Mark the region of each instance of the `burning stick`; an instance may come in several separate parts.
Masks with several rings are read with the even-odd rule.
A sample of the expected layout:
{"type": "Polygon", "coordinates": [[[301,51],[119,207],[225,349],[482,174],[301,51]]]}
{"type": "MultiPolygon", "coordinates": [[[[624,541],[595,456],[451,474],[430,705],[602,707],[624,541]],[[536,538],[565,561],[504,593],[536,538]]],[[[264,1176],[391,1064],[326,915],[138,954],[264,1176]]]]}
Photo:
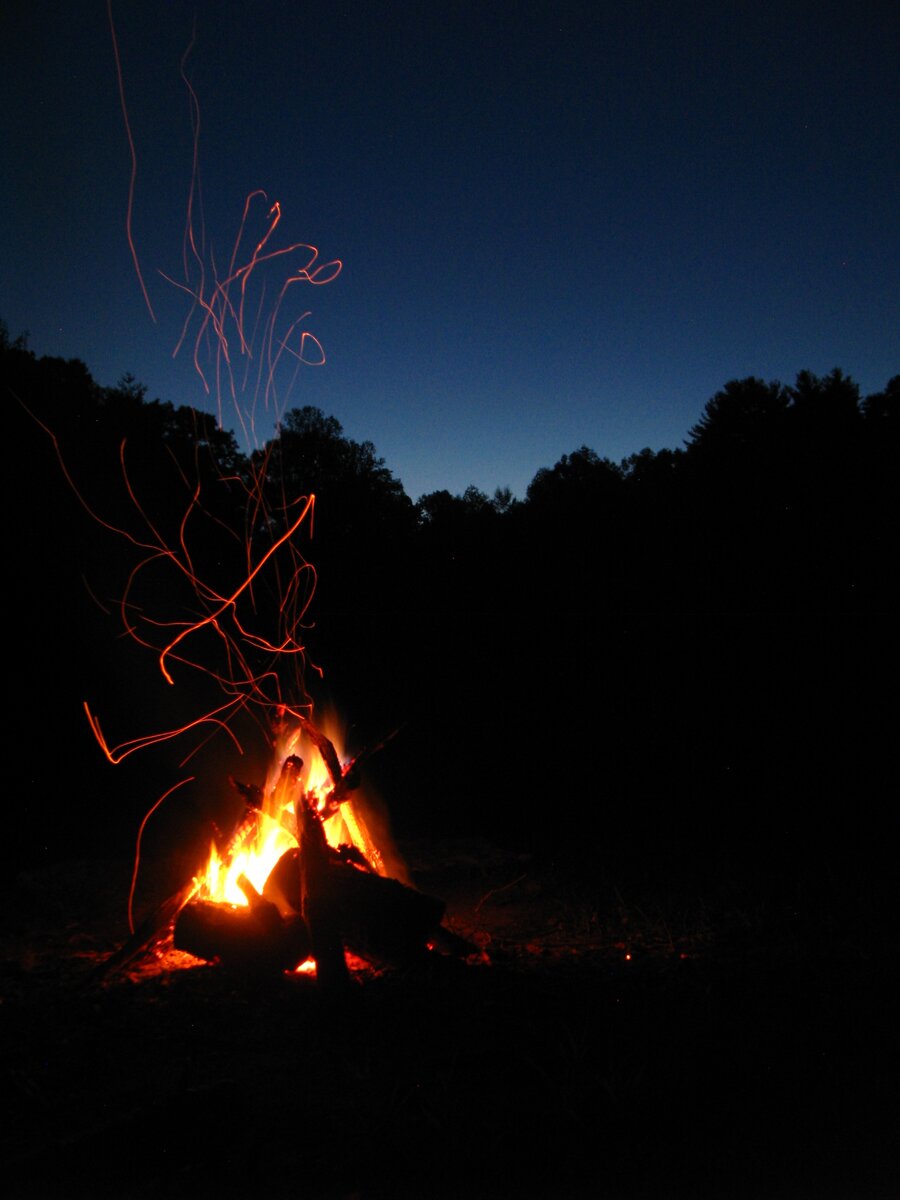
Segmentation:
{"type": "Polygon", "coordinates": [[[198,884],[193,879],[156,908],[141,924],[122,946],[99,967],[97,974],[98,982],[105,983],[115,975],[124,971],[140,958],[152,952],[165,941],[171,931],[173,923],[196,892],[198,884]]]}
{"type": "Polygon", "coordinates": [[[298,813],[300,837],[299,867],[302,914],[308,929],[312,955],[316,963],[317,979],[322,991],[332,996],[347,992],[350,980],[332,894],[328,847],[321,819],[309,797],[305,794],[298,813]]]}
{"type": "MultiPolygon", "coordinates": [[[[106,982],[113,976],[125,970],[137,960],[162,946],[171,934],[174,925],[178,924],[180,914],[191,902],[201,887],[200,878],[194,877],[152,911],[130,936],[120,949],[111,956],[99,969],[100,982],[106,982]]],[[[226,840],[231,844],[240,841],[257,822],[259,814],[248,808],[235,825],[231,837],[226,840]]]]}

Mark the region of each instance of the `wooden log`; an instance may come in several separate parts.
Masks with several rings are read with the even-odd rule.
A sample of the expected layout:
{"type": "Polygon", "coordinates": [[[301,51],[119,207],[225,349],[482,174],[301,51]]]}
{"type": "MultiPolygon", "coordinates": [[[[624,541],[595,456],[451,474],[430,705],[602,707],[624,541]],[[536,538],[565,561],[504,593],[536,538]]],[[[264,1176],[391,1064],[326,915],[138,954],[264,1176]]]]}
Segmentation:
{"type": "Polygon", "coordinates": [[[297,714],[297,719],[309,738],[316,747],[332,781],[332,788],[326,797],[323,810],[325,816],[331,816],[360,784],[362,764],[385,746],[400,730],[395,730],[380,742],[363,750],[348,763],[342,766],[334,746],[328,737],[315,727],[309,719],[297,714]]]}
{"type": "Polygon", "coordinates": [[[149,914],[119,949],[108,958],[97,970],[95,978],[99,983],[106,983],[116,975],[125,971],[139,959],[151,953],[167,939],[173,923],[179,913],[189,901],[196,890],[196,884],[191,881],[169,897],[149,914]]]}
{"type": "Polygon", "coordinates": [[[447,956],[462,959],[478,958],[482,962],[488,961],[487,957],[481,947],[442,925],[430,936],[429,941],[437,951],[447,956]]]}
{"type": "MultiPolygon", "coordinates": [[[[197,878],[192,878],[154,909],[140,924],[118,950],[106,960],[92,977],[102,984],[109,982],[113,977],[127,970],[140,959],[154,953],[167,942],[177,916],[198,890],[197,878]]],[[[216,839],[220,852],[233,841],[241,838],[258,819],[258,813],[249,806],[235,822],[229,834],[221,835],[216,839]]]]}
{"type": "Polygon", "coordinates": [[[316,747],[323,761],[331,779],[333,787],[336,788],[344,781],[344,772],[334,746],[328,737],[316,728],[309,719],[297,713],[296,718],[307,735],[316,747]]]}
{"type": "Polygon", "coordinates": [[[300,837],[299,866],[301,910],[309,935],[311,953],[316,965],[317,985],[331,1003],[348,993],[351,981],[330,883],[330,856],[322,822],[314,807],[312,798],[304,797],[299,806],[298,823],[300,837]]]}
{"type": "Polygon", "coordinates": [[[337,862],[332,864],[330,874],[335,916],[346,944],[353,952],[369,961],[399,966],[410,965],[425,956],[431,936],[439,928],[446,910],[442,901],[414,890],[397,880],[367,872],[349,863],[337,862]]]}
{"type": "MultiPolygon", "coordinates": [[[[422,955],[440,929],[445,910],[444,902],[417,891],[396,880],[377,875],[330,851],[324,880],[319,886],[328,899],[329,917],[344,945],[360,957],[376,963],[405,966],[422,955]]],[[[274,903],[282,914],[301,911],[303,900],[299,879],[302,851],[293,847],[283,855],[271,873],[262,894],[274,903]]]]}
{"type": "Polygon", "coordinates": [[[228,968],[251,973],[265,973],[292,970],[309,957],[310,943],[305,923],[300,916],[284,919],[273,904],[260,898],[246,908],[195,900],[184,907],[176,920],[174,930],[174,944],[176,948],[208,961],[217,961],[228,968]]]}

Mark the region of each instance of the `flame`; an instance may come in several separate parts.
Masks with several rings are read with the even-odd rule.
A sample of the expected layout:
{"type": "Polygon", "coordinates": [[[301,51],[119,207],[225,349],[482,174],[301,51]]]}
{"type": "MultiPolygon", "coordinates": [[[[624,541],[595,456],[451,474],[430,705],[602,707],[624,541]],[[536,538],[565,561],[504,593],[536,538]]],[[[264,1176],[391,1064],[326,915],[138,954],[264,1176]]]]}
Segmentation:
{"type": "MultiPolygon", "coordinates": [[[[383,857],[368,828],[360,803],[351,798],[344,800],[331,816],[323,817],[334,789],[334,782],[321,755],[312,743],[307,728],[299,724],[279,732],[259,809],[252,810],[223,854],[213,843],[205,869],[197,879],[197,898],[208,901],[243,906],[248,905],[247,882],[261,895],[269,876],[283,854],[297,846],[296,811],[301,802],[311,802],[322,816],[325,834],[330,846],[349,845],[356,849],[379,875],[386,873],[383,857]],[[303,762],[299,770],[286,769],[289,764],[303,762]]],[[[332,718],[326,735],[331,742],[339,744],[332,718]]]]}

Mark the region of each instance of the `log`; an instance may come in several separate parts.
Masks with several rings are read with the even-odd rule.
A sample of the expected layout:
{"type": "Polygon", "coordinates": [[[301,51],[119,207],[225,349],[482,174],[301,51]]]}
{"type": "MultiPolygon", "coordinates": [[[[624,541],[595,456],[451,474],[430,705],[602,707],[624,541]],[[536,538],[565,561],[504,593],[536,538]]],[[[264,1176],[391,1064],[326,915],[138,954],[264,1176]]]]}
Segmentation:
{"type": "MultiPolygon", "coordinates": [[[[408,965],[422,955],[441,926],[445,910],[444,902],[419,892],[397,880],[377,875],[330,851],[318,888],[327,901],[329,920],[343,944],[358,956],[372,962],[397,966],[408,965]]],[[[302,910],[303,900],[299,879],[302,851],[293,847],[283,855],[269,876],[263,891],[264,897],[276,905],[283,915],[302,910]]]]}
{"type": "Polygon", "coordinates": [[[432,935],[429,940],[436,950],[447,956],[462,959],[477,958],[482,961],[488,961],[483,949],[474,943],[441,925],[432,935]]]}
{"type": "MultiPolygon", "coordinates": [[[[194,877],[165,900],[146,917],[117,951],[99,967],[95,977],[102,985],[116,975],[125,971],[138,960],[153,953],[165,944],[172,930],[173,923],[199,888],[194,877]]],[[[235,822],[229,835],[219,836],[216,840],[221,850],[232,842],[241,838],[251,825],[258,821],[258,814],[252,807],[248,807],[235,822]]]]}
{"type": "Polygon", "coordinates": [[[297,719],[309,738],[317,748],[332,781],[333,788],[337,788],[344,782],[344,772],[334,746],[328,737],[316,728],[309,719],[299,714],[296,714],[297,719]]]}
{"type": "Polygon", "coordinates": [[[330,854],[321,818],[315,810],[312,798],[303,797],[297,814],[300,839],[298,858],[299,870],[301,911],[308,931],[311,953],[316,965],[317,986],[332,1003],[347,994],[351,982],[330,882],[330,854]]]}
{"type": "Polygon", "coordinates": [[[247,973],[264,973],[293,970],[309,957],[310,943],[305,923],[300,916],[284,919],[274,905],[261,898],[246,908],[195,900],[184,907],[177,918],[174,929],[174,944],[176,948],[208,961],[218,961],[225,967],[247,973]]]}
{"type": "Polygon", "coordinates": [[[101,983],[106,983],[114,976],[126,970],[140,958],[151,953],[166,940],[174,920],[196,891],[196,882],[191,881],[169,897],[152,912],[118,950],[111,955],[97,970],[95,978],[101,983]]]}
{"type": "Polygon", "coordinates": [[[332,788],[325,799],[324,812],[326,816],[331,816],[360,784],[360,768],[365,761],[385,746],[400,730],[395,730],[380,742],[361,751],[347,764],[342,766],[334,746],[328,737],[316,728],[308,718],[296,713],[297,718],[307,735],[316,747],[332,781],[332,788]]]}
{"type": "Polygon", "coordinates": [[[347,946],[355,953],[368,961],[397,966],[408,966],[421,959],[427,951],[429,941],[440,926],[445,912],[444,902],[419,892],[396,880],[364,871],[349,863],[337,862],[330,867],[330,879],[336,918],[347,946]]]}

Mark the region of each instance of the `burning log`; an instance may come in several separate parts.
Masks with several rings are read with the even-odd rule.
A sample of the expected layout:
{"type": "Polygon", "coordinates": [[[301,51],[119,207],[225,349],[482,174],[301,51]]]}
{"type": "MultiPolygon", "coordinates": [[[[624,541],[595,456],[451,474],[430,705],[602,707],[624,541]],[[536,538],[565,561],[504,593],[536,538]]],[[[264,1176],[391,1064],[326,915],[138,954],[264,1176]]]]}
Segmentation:
{"type": "Polygon", "coordinates": [[[295,869],[299,882],[302,915],[307,927],[312,955],[316,963],[317,981],[322,990],[332,996],[348,990],[350,979],[331,886],[328,846],[321,819],[312,804],[305,796],[298,815],[300,842],[298,850],[299,870],[295,869]]]}
{"type": "Polygon", "coordinates": [[[360,784],[360,769],[364,761],[382,749],[399,731],[395,730],[380,742],[365,749],[353,758],[346,766],[342,766],[334,746],[330,739],[313,725],[308,719],[298,714],[297,718],[309,738],[317,748],[332,782],[332,789],[326,798],[325,809],[328,816],[334,813],[338,808],[360,784]]]}
{"type": "Polygon", "coordinates": [[[246,861],[255,861],[255,878],[265,877],[258,869],[260,858],[244,857],[265,828],[266,850],[283,846],[285,831],[294,845],[280,854],[260,894],[245,874],[231,874],[226,888],[221,880],[211,889],[199,876],[158,909],[107,966],[111,974],[171,933],[175,948],[235,970],[256,974],[292,970],[311,957],[315,962],[318,985],[330,1000],[339,999],[351,986],[345,951],[375,964],[404,967],[424,959],[431,948],[458,957],[468,957],[478,949],[442,927],[445,903],[384,875],[377,848],[371,842],[358,814],[344,808],[347,833],[357,844],[332,847],[326,838],[325,821],[340,808],[358,782],[359,758],[343,769],[331,742],[305,721],[303,727],[320,752],[332,785],[324,796],[319,785],[304,782],[304,761],[293,753],[284,759],[276,785],[267,796],[260,787],[231,781],[245,802],[244,815],[224,853],[215,849],[210,864],[226,862],[246,872],[246,861]],[[272,846],[272,820],[282,827],[272,846]],[[235,886],[247,902],[242,906],[235,886]]]}
{"type": "Polygon", "coordinates": [[[377,875],[359,862],[360,855],[317,845],[314,832],[299,846],[285,852],[267,879],[262,897],[245,879],[240,884],[248,900],[247,908],[195,900],[183,907],[175,922],[174,947],[231,969],[254,973],[293,970],[310,956],[316,961],[318,985],[333,998],[345,991],[350,981],[344,953],[345,948],[360,958],[381,965],[407,967],[423,959],[430,947],[460,959],[478,953],[478,948],[441,925],[445,910],[443,901],[410,888],[399,881],[377,875]]]}

